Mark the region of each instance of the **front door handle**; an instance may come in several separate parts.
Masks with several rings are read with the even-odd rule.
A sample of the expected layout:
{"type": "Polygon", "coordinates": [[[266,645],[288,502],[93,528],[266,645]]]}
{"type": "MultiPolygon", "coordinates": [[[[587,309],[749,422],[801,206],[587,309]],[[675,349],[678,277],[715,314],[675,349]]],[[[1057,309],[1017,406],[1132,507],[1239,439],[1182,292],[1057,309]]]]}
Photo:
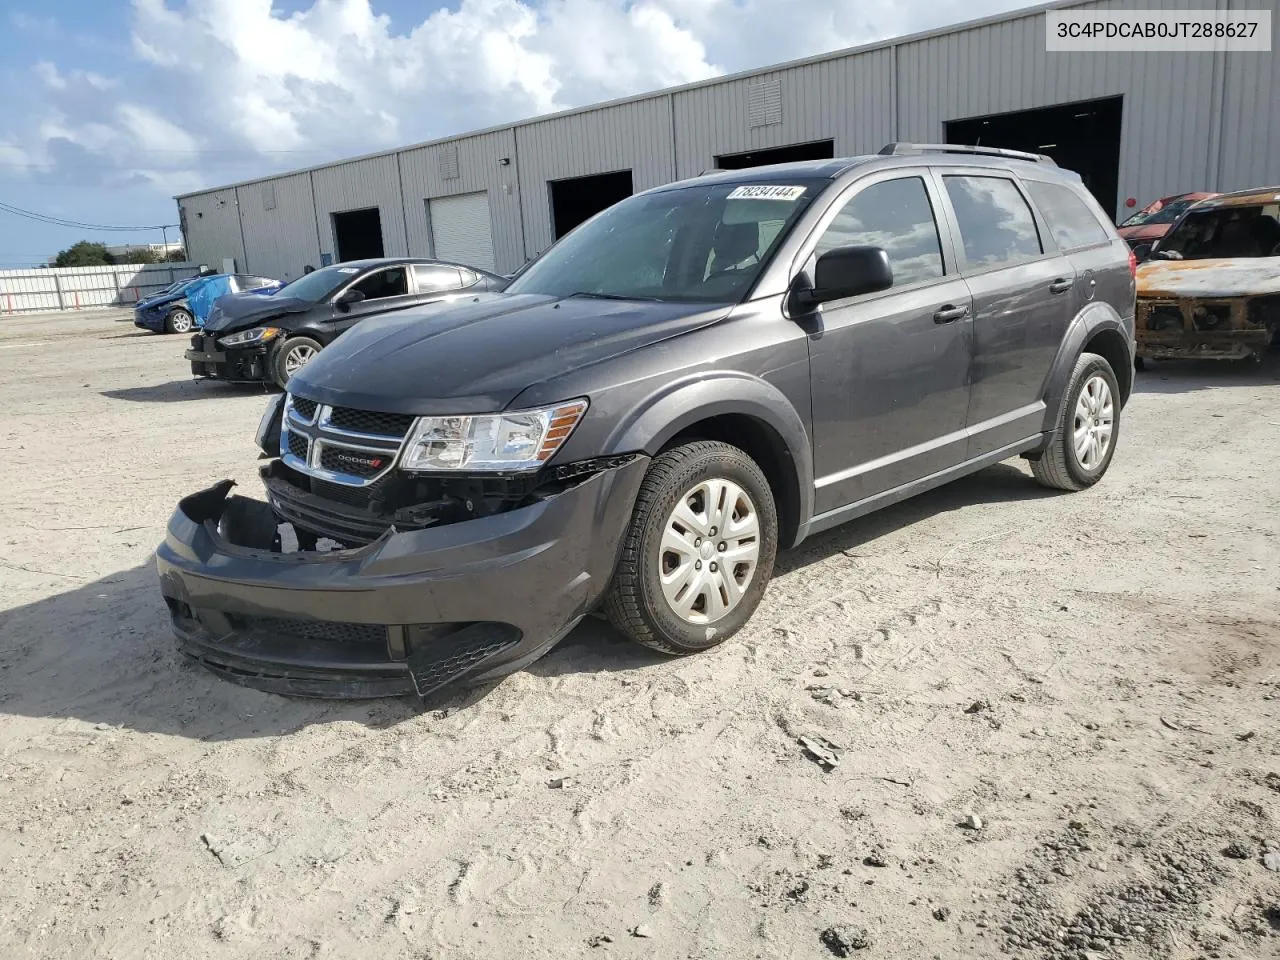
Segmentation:
{"type": "Polygon", "coordinates": [[[1057,294],[1066,292],[1073,286],[1074,278],[1060,278],[1053,281],[1049,286],[1050,293],[1057,294]]]}
{"type": "Polygon", "coordinates": [[[967,315],[969,310],[968,305],[961,305],[957,306],[948,304],[938,309],[933,316],[936,323],[950,323],[960,319],[967,315]]]}

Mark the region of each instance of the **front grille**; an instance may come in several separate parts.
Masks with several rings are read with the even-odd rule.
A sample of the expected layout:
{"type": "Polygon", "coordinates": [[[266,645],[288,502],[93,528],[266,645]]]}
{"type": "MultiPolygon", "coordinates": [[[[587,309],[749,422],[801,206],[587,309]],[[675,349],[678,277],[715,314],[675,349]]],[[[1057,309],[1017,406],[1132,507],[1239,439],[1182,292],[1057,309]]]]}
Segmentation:
{"type": "Polygon", "coordinates": [[[376,644],[385,647],[387,638],[386,627],[382,625],[319,620],[303,620],[243,615],[233,617],[243,629],[291,637],[302,640],[331,642],[349,644],[376,644]]]}
{"type": "Polygon", "coordinates": [[[1280,324],[1280,296],[1266,296],[1253,299],[1248,305],[1248,322],[1255,326],[1267,326],[1273,324],[1280,324]]]}
{"type": "Polygon", "coordinates": [[[362,433],[391,437],[398,439],[403,438],[416,418],[410,415],[374,412],[342,407],[334,407],[330,413],[329,424],[335,428],[362,433]]]}
{"type": "Polygon", "coordinates": [[[291,431],[288,434],[287,444],[289,452],[304,463],[307,463],[309,452],[309,443],[306,437],[291,431]]]}
{"type": "Polygon", "coordinates": [[[358,477],[363,479],[376,476],[385,469],[390,460],[394,458],[394,451],[383,454],[373,454],[340,447],[331,447],[327,443],[322,446],[318,464],[324,469],[337,473],[358,477]]]}
{"type": "Polygon", "coordinates": [[[303,419],[309,421],[314,418],[316,409],[318,405],[316,401],[291,395],[290,401],[293,408],[303,419]]]}
{"type": "Polygon", "coordinates": [[[1231,303],[1209,302],[1196,305],[1193,309],[1193,325],[1196,330],[1210,331],[1231,328],[1231,303]]]}

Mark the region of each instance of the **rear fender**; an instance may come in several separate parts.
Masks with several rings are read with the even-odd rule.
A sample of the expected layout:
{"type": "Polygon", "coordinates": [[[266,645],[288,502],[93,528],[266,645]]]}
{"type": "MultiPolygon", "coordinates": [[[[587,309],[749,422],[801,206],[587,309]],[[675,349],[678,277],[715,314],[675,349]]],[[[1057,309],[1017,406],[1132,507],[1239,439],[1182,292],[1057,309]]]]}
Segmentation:
{"type": "Polygon", "coordinates": [[[1041,429],[1049,438],[1056,429],[1064,397],[1077,360],[1090,340],[1101,331],[1108,330],[1118,333],[1124,340],[1128,356],[1126,369],[1114,371],[1122,383],[1132,383],[1133,369],[1133,350],[1132,333],[1114,308],[1103,302],[1093,302],[1079,312],[1069,326],[1046,378],[1042,395],[1045,403],[1045,417],[1041,429]]]}

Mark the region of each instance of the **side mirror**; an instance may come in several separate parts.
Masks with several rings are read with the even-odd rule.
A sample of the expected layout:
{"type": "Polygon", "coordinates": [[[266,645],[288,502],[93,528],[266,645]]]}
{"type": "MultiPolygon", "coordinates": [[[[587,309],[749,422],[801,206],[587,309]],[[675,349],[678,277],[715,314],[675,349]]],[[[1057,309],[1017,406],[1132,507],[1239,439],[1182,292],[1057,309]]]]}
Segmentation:
{"type": "Polygon", "coordinates": [[[797,291],[800,306],[810,308],[822,303],[889,289],[893,284],[893,272],[886,250],[875,246],[847,246],[828,250],[817,258],[812,289],[797,291]]]}
{"type": "Polygon", "coordinates": [[[349,309],[350,305],[366,300],[365,293],[353,288],[344,292],[335,302],[336,306],[344,312],[349,309]]]}
{"type": "Polygon", "coordinates": [[[1150,259],[1152,253],[1153,243],[1142,243],[1137,245],[1132,249],[1136,260],[1140,263],[1150,259]]]}

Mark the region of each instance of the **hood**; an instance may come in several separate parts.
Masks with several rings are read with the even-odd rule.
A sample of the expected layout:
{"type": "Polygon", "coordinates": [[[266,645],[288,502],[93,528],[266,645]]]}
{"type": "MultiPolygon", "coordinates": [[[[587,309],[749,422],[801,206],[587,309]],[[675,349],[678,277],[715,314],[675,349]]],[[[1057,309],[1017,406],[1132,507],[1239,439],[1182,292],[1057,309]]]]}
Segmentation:
{"type": "Polygon", "coordinates": [[[729,305],[717,305],[498,294],[482,294],[463,303],[441,303],[367,320],[352,328],[302,369],[290,382],[290,391],[320,402],[382,412],[427,415],[499,412],[528,387],[716,322],[729,313],[729,305]]]}
{"type": "Polygon", "coordinates": [[[250,328],[270,318],[309,311],[317,305],[313,302],[290,297],[266,296],[255,293],[238,293],[223,296],[216,300],[204,325],[205,331],[224,334],[250,328]]]}
{"type": "Polygon", "coordinates": [[[135,306],[141,308],[151,308],[165,305],[185,299],[185,292],[168,293],[157,294],[138,300],[135,306]]]}
{"type": "Polygon", "coordinates": [[[1137,292],[1139,297],[1205,298],[1251,296],[1280,294],[1280,257],[1261,258],[1228,258],[1181,261],[1151,260],[1140,265],[1137,272],[1137,292]]]}
{"type": "Polygon", "coordinates": [[[1172,224],[1142,224],[1133,226],[1118,228],[1118,232],[1121,237],[1130,243],[1151,242],[1165,235],[1172,224]]]}

